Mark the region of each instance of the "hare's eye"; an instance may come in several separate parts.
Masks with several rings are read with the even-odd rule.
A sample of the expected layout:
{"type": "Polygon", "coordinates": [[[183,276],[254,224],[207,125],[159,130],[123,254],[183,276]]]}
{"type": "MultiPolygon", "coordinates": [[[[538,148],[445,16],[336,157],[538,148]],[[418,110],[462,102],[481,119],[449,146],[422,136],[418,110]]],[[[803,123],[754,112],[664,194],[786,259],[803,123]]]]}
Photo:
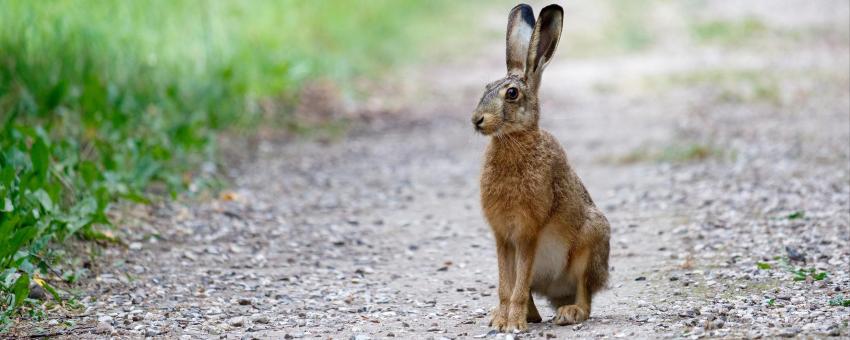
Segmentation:
{"type": "Polygon", "coordinates": [[[517,99],[519,93],[518,89],[514,87],[511,87],[506,90],[506,94],[505,95],[507,99],[512,100],[517,99]]]}

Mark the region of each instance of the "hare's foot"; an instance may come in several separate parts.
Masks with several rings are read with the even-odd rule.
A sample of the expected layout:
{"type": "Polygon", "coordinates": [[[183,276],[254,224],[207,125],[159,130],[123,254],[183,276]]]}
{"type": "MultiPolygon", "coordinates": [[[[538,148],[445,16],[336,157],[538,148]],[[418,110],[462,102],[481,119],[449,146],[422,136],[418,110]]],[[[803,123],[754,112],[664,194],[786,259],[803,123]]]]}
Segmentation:
{"type": "Polygon", "coordinates": [[[524,303],[512,303],[511,306],[510,311],[508,315],[506,329],[505,327],[504,331],[509,332],[519,332],[524,331],[528,329],[527,320],[527,308],[528,302],[524,303]]]}
{"type": "Polygon", "coordinates": [[[506,327],[501,331],[510,332],[520,332],[528,330],[528,325],[525,316],[515,316],[513,317],[509,317],[506,327]]]}
{"type": "Polygon", "coordinates": [[[584,321],[588,319],[589,315],[589,311],[585,308],[583,308],[577,305],[566,305],[558,308],[555,316],[553,320],[556,324],[561,325],[566,325],[579,323],[584,321]]]}
{"type": "Polygon", "coordinates": [[[496,330],[500,331],[504,331],[507,327],[508,322],[507,320],[507,316],[505,312],[502,308],[498,307],[494,309],[490,323],[490,327],[496,330]]]}

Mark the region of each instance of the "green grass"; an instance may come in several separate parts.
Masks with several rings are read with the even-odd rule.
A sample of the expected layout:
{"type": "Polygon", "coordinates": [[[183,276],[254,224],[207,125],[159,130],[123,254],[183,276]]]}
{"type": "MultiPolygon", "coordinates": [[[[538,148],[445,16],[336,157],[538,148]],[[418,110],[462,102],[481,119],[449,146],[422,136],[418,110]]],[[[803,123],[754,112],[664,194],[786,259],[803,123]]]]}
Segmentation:
{"type": "Polygon", "coordinates": [[[151,184],[163,184],[173,196],[183,191],[191,183],[204,180],[196,171],[198,163],[215,157],[215,134],[226,128],[249,131],[270,116],[276,121],[292,120],[291,108],[300,87],[313,78],[331,79],[345,88],[357,77],[379,75],[422,51],[421,47],[452,27],[446,1],[323,1],[265,0],[229,2],[190,0],[112,1],[24,1],[0,0],[0,155],[0,327],[20,312],[20,307],[39,303],[26,297],[33,283],[45,287],[59,299],[63,293],[52,288],[67,275],[49,270],[56,257],[55,246],[73,236],[113,242],[106,212],[115,200],[148,201],[151,184]],[[282,105],[259,105],[266,100],[282,105]]]}
{"type": "MultiPolygon", "coordinates": [[[[655,28],[651,19],[652,9],[657,5],[657,1],[643,0],[606,0],[600,2],[600,11],[603,15],[599,23],[593,22],[594,29],[589,30],[582,27],[578,28],[570,27],[571,21],[565,19],[565,26],[564,35],[560,41],[562,53],[575,57],[593,57],[633,53],[645,50],[652,46],[655,42],[653,37],[655,28]]],[[[570,14],[566,13],[567,18],[570,18],[570,14]]]]}
{"type": "Polygon", "coordinates": [[[639,51],[647,48],[653,43],[652,32],[649,31],[648,24],[651,20],[649,17],[650,13],[648,9],[650,3],[646,1],[624,0],[612,1],[615,8],[615,19],[606,29],[607,38],[627,52],[639,51]]]}
{"type": "Polygon", "coordinates": [[[704,43],[716,43],[733,46],[739,46],[751,41],[759,37],[768,31],[767,26],[761,21],[754,17],[747,17],[739,20],[723,20],[697,21],[692,24],[690,28],[691,34],[697,42],[704,43]]]}
{"type": "Polygon", "coordinates": [[[845,299],[842,295],[838,295],[828,301],[828,305],[833,306],[835,306],[850,307],[850,299],[845,299]]]}
{"type": "Polygon", "coordinates": [[[713,146],[699,143],[683,143],[679,144],[673,144],[660,148],[640,147],[626,154],[620,156],[603,159],[601,161],[606,163],[623,164],[632,164],[646,162],[671,163],[684,163],[704,161],[708,159],[726,159],[734,157],[734,153],[726,152],[713,146]]]}
{"type": "Polygon", "coordinates": [[[820,281],[825,279],[829,276],[829,272],[819,271],[813,267],[807,268],[795,266],[790,263],[788,258],[783,256],[777,256],[773,258],[777,261],[777,265],[772,265],[766,262],[757,262],[756,265],[759,270],[767,270],[778,269],[790,273],[792,281],[804,281],[810,278],[815,281],[820,281]]]}
{"type": "Polygon", "coordinates": [[[792,220],[800,219],[805,217],[805,212],[801,210],[797,210],[799,211],[795,211],[785,216],[787,219],[792,220]]]}
{"type": "Polygon", "coordinates": [[[659,91],[694,88],[704,90],[710,97],[717,101],[727,103],[748,103],[759,102],[774,105],[780,105],[783,99],[781,85],[781,80],[791,75],[780,75],[764,70],[738,69],[707,69],[678,73],[662,76],[651,76],[644,79],[647,88],[651,88],[659,91]]]}

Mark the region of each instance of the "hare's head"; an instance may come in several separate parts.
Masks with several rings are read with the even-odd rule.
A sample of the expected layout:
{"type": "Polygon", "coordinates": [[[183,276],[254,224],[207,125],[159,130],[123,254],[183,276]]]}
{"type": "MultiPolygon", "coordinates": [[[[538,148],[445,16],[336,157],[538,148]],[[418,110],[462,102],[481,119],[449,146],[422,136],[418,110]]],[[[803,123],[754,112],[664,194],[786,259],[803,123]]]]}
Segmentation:
{"type": "Polygon", "coordinates": [[[540,12],[538,19],[535,24],[532,8],[524,3],[511,9],[507,30],[507,76],[487,85],[480,101],[472,116],[472,123],[476,130],[486,135],[495,135],[506,134],[517,131],[537,129],[539,117],[538,93],[542,72],[552,57],[557,46],[562,29],[563,11],[559,5],[549,5],[540,12]]]}

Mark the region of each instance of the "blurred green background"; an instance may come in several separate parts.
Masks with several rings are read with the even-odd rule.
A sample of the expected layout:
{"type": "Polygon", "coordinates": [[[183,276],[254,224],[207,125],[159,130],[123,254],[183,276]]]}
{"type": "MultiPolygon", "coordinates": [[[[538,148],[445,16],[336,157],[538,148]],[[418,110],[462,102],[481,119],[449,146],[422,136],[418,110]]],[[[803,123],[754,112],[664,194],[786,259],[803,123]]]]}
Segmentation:
{"type": "MultiPolygon", "coordinates": [[[[8,321],[27,302],[28,289],[36,284],[55,294],[49,282],[43,280],[58,256],[52,247],[72,235],[107,242],[117,242],[108,230],[107,207],[118,199],[147,202],[153,184],[174,195],[206,178],[196,175],[200,163],[215,158],[216,132],[251,134],[259,124],[272,121],[284,130],[298,125],[290,110],[302,86],[313,79],[328,79],[345,89],[358,77],[378,77],[397,65],[419,55],[426,39],[445,33],[450,15],[446,1],[324,1],[264,0],[238,1],[162,0],[140,1],[54,1],[0,0],[0,120],[3,124],[0,140],[0,303],[2,321],[8,321]]],[[[62,279],[74,281],[73,275],[62,279]]]]}

